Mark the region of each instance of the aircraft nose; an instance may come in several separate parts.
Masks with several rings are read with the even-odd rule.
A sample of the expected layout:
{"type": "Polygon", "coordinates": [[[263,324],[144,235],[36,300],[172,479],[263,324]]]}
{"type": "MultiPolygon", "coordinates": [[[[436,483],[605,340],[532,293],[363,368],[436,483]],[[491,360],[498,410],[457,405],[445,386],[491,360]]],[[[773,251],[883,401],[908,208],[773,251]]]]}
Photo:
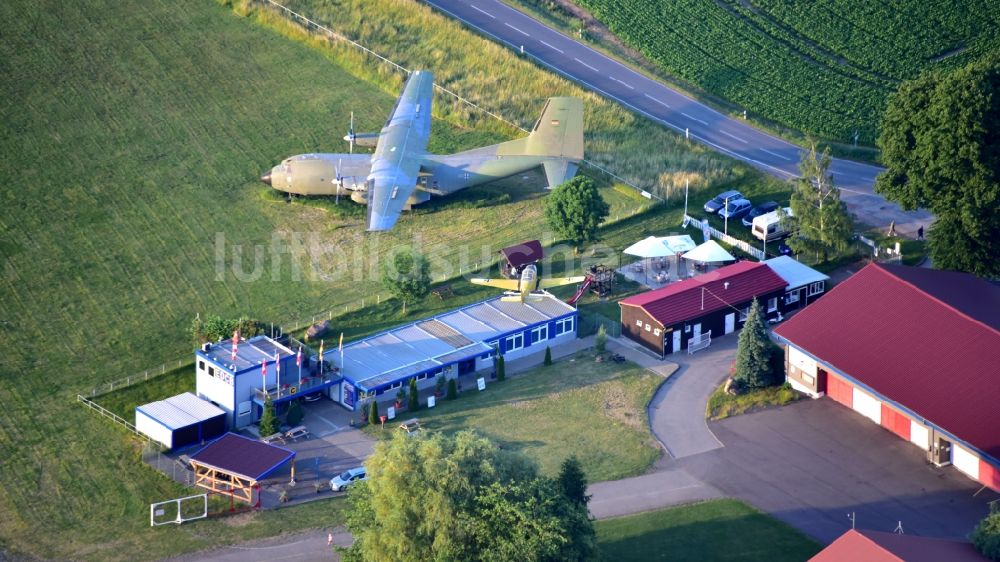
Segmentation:
{"type": "Polygon", "coordinates": [[[270,186],[272,185],[271,176],[271,172],[269,171],[265,173],[260,178],[262,182],[270,186]]]}

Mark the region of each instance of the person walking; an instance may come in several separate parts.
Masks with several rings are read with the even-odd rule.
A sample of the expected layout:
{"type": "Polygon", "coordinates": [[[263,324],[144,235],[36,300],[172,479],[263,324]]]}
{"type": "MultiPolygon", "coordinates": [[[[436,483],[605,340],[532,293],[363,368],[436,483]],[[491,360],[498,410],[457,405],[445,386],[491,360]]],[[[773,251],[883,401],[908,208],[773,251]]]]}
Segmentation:
{"type": "Polygon", "coordinates": [[[918,227],[917,234],[917,240],[921,240],[920,241],[924,240],[924,229],[922,225],[918,227]]]}

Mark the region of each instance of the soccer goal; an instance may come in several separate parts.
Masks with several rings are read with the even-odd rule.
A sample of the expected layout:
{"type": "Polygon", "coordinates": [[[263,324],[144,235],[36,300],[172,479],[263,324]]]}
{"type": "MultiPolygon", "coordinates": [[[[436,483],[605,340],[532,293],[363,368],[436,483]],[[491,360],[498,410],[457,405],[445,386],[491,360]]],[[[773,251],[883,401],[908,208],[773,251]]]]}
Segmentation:
{"type": "Polygon", "coordinates": [[[155,526],[167,524],[180,524],[184,522],[208,517],[208,493],[201,494],[152,503],[150,507],[150,518],[151,526],[155,526]]]}

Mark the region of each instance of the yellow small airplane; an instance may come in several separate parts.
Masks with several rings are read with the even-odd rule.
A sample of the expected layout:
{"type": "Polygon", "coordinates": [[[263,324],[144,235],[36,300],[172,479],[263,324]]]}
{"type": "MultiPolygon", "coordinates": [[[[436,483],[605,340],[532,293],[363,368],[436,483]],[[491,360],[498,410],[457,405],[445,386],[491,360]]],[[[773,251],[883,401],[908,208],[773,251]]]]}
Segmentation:
{"type": "Polygon", "coordinates": [[[474,284],[494,287],[504,289],[505,293],[501,300],[507,302],[536,302],[545,298],[538,292],[544,289],[554,287],[584,282],[587,277],[579,276],[560,278],[539,279],[535,265],[530,264],[522,271],[519,279],[496,279],[474,278],[469,281],[474,284]]]}

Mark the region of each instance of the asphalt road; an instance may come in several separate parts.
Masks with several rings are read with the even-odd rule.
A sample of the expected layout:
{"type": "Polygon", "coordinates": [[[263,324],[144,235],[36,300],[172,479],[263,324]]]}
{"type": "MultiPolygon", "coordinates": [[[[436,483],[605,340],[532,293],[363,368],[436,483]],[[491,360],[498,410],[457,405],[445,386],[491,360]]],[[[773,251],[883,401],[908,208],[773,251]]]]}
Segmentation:
{"type": "MultiPolygon", "coordinates": [[[[746,162],[781,179],[796,178],[802,151],[800,147],[752,127],[742,120],[731,118],[661,83],[642,74],[515,9],[497,0],[424,0],[431,6],[489,37],[529,56],[541,64],[594,91],[714,149],[746,162]]],[[[922,211],[910,213],[874,194],[875,177],[884,170],[874,165],[834,158],[830,167],[835,183],[844,192],[842,198],[861,221],[874,226],[880,226],[894,220],[903,233],[916,232],[916,226],[929,224],[932,216],[922,211]]]]}

